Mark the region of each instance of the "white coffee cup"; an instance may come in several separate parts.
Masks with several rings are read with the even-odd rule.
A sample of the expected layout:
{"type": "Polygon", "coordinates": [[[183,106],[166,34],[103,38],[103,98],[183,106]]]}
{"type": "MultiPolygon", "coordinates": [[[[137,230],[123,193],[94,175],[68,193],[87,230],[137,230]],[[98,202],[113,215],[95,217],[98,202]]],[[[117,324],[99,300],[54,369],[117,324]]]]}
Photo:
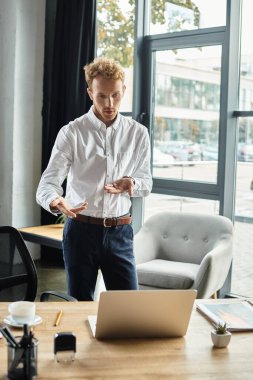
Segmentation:
{"type": "Polygon", "coordinates": [[[35,303],[27,301],[17,301],[12,303],[8,305],[8,310],[13,320],[18,323],[23,324],[28,324],[34,321],[36,309],[36,307],[35,303]]]}

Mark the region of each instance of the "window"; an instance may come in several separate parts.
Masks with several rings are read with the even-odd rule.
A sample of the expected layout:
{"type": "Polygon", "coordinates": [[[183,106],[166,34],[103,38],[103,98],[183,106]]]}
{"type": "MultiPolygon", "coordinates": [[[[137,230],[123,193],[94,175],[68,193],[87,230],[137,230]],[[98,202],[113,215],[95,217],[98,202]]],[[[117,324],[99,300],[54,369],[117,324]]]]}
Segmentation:
{"type": "Polygon", "coordinates": [[[250,186],[253,178],[253,47],[249,37],[253,32],[252,18],[253,6],[252,1],[248,0],[244,0],[242,10],[241,56],[240,75],[240,98],[239,109],[243,115],[239,118],[238,133],[237,160],[236,183],[235,212],[235,251],[232,275],[232,292],[238,294],[250,297],[252,293],[251,280],[253,269],[252,251],[253,221],[253,188],[250,186]]]}
{"type": "Polygon", "coordinates": [[[148,34],[157,34],[171,32],[177,32],[185,30],[190,30],[209,27],[222,26],[226,24],[226,0],[191,0],[187,1],[179,0],[149,0],[149,6],[150,8],[149,12],[150,16],[148,34]]]}
{"type": "MultiPolygon", "coordinates": [[[[185,211],[217,213],[233,219],[234,211],[234,195],[236,163],[236,146],[237,120],[233,115],[238,103],[238,89],[239,49],[240,2],[218,1],[151,0],[147,2],[150,6],[143,24],[144,30],[149,17],[148,26],[143,34],[143,51],[138,55],[144,59],[136,66],[141,68],[135,75],[140,78],[140,96],[144,97],[137,105],[137,113],[145,114],[145,122],[150,131],[152,150],[153,194],[145,204],[145,218],[155,212],[154,205],[157,211],[174,209],[185,211]]],[[[244,103],[251,101],[249,90],[245,85],[242,90],[244,103]]],[[[231,275],[219,295],[223,295],[231,290],[230,285],[231,275]]]]}
{"type": "Polygon", "coordinates": [[[146,220],[151,216],[159,212],[168,211],[177,212],[186,212],[214,214],[219,214],[219,202],[215,201],[195,198],[182,197],[178,196],[171,196],[163,194],[156,194],[154,193],[149,196],[149,200],[145,204],[144,220],[146,220]]]}
{"type": "Polygon", "coordinates": [[[253,6],[252,1],[248,0],[243,0],[242,17],[242,24],[241,47],[241,57],[240,80],[240,110],[253,111],[253,48],[251,38],[253,28],[252,27],[252,18],[253,6]]]}
{"type": "Polygon", "coordinates": [[[97,56],[104,56],[115,59],[117,61],[124,67],[126,75],[126,91],[122,102],[120,111],[123,113],[132,113],[133,81],[133,66],[134,44],[134,32],[135,10],[135,0],[114,0],[106,1],[98,0],[97,7],[97,56]]]}
{"type": "Polygon", "coordinates": [[[165,50],[153,52],[154,67],[153,78],[154,98],[153,123],[151,124],[153,140],[153,176],[161,178],[174,178],[182,180],[217,182],[217,170],[219,131],[220,90],[221,56],[221,46],[202,46],[194,48],[165,50]]]}

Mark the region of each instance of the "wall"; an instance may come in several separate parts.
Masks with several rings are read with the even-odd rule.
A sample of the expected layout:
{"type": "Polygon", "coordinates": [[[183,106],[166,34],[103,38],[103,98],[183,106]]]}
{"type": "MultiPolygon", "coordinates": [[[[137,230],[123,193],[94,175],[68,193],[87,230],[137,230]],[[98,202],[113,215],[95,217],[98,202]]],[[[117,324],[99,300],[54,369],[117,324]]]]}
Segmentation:
{"type": "Polygon", "coordinates": [[[14,1],[4,0],[0,2],[0,78],[1,87],[0,96],[0,225],[10,224],[12,220],[12,189],[13,167],[13,130],[14,108],[14,78],[15,56],[15,37],[16,33],[15,12],[15,5],[14,1]]]}
{"type": "Polygon", "coordinates": [[[1,85],[0,100],[0,225],[11,225],[18,227],[40,224],[40,208],[36,205],[35,198],[36,189],[41,173],[41,146],[43,78],[44,44],[45,12],[45,0],[0,0],[0,81],[1,85]]]}

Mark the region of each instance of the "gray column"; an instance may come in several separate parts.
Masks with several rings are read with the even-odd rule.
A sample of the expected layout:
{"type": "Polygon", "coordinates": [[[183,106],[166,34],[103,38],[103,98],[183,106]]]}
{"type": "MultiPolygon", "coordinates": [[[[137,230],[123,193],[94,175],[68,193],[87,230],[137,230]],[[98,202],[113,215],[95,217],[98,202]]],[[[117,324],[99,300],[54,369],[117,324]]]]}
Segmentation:
{"type": "Polygon", "coordinates": [[[1,85],[0,98],[0,225],[12,225],[16,227],[36,225],[40,224],[40,208],[36,205],[35,198],[36,189],[41,173],[41,146],[43,86],[45,10],[45,0],[0,0],[0,81],[1,85]]]}
{"type": "Polygon", "coordinates": [[[45,0],[21,0],[17,1],[9,0],[0,0],[0,61],[1,65],[0,76],[1,89],[0,94],[0,179],[1,183],[0,200],[0,224],[12,224],[17,227],[32,224],[39,223],[39,210],[35,202],[35,189],[39,180],[41,163],[42,95],[44,47],[45,0]]]}

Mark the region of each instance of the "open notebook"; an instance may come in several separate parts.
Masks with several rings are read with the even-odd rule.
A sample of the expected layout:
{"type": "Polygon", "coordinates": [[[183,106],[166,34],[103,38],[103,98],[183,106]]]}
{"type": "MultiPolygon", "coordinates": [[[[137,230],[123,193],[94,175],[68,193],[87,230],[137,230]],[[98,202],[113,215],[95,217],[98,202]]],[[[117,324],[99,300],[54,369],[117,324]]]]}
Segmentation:
{"type": "Polygon", "coordinates": [[[199,312],[216,325],[220,324],[224,325],[226,323],[228,330],[233,331],[253,331],[253,304],[250,300],[236,299],[232,300],[234,301],[229,300],[222,302],[218,301],[217,303],[214,302],[210,303],[202,301],[197,303],[196,307],[199,312]]]}
{"type": "Polygon", "coordinates": [[[99,302],[98,312],[97,316],[88,316],[88,320],[93,334],[97,339],[116,338],[148,338],[159,337],[159,338],[184,336],[187,330],[195,298],[197,293],[196,290],[139,290],[137,291],[111,291],[101,292],[99,302]]]}

